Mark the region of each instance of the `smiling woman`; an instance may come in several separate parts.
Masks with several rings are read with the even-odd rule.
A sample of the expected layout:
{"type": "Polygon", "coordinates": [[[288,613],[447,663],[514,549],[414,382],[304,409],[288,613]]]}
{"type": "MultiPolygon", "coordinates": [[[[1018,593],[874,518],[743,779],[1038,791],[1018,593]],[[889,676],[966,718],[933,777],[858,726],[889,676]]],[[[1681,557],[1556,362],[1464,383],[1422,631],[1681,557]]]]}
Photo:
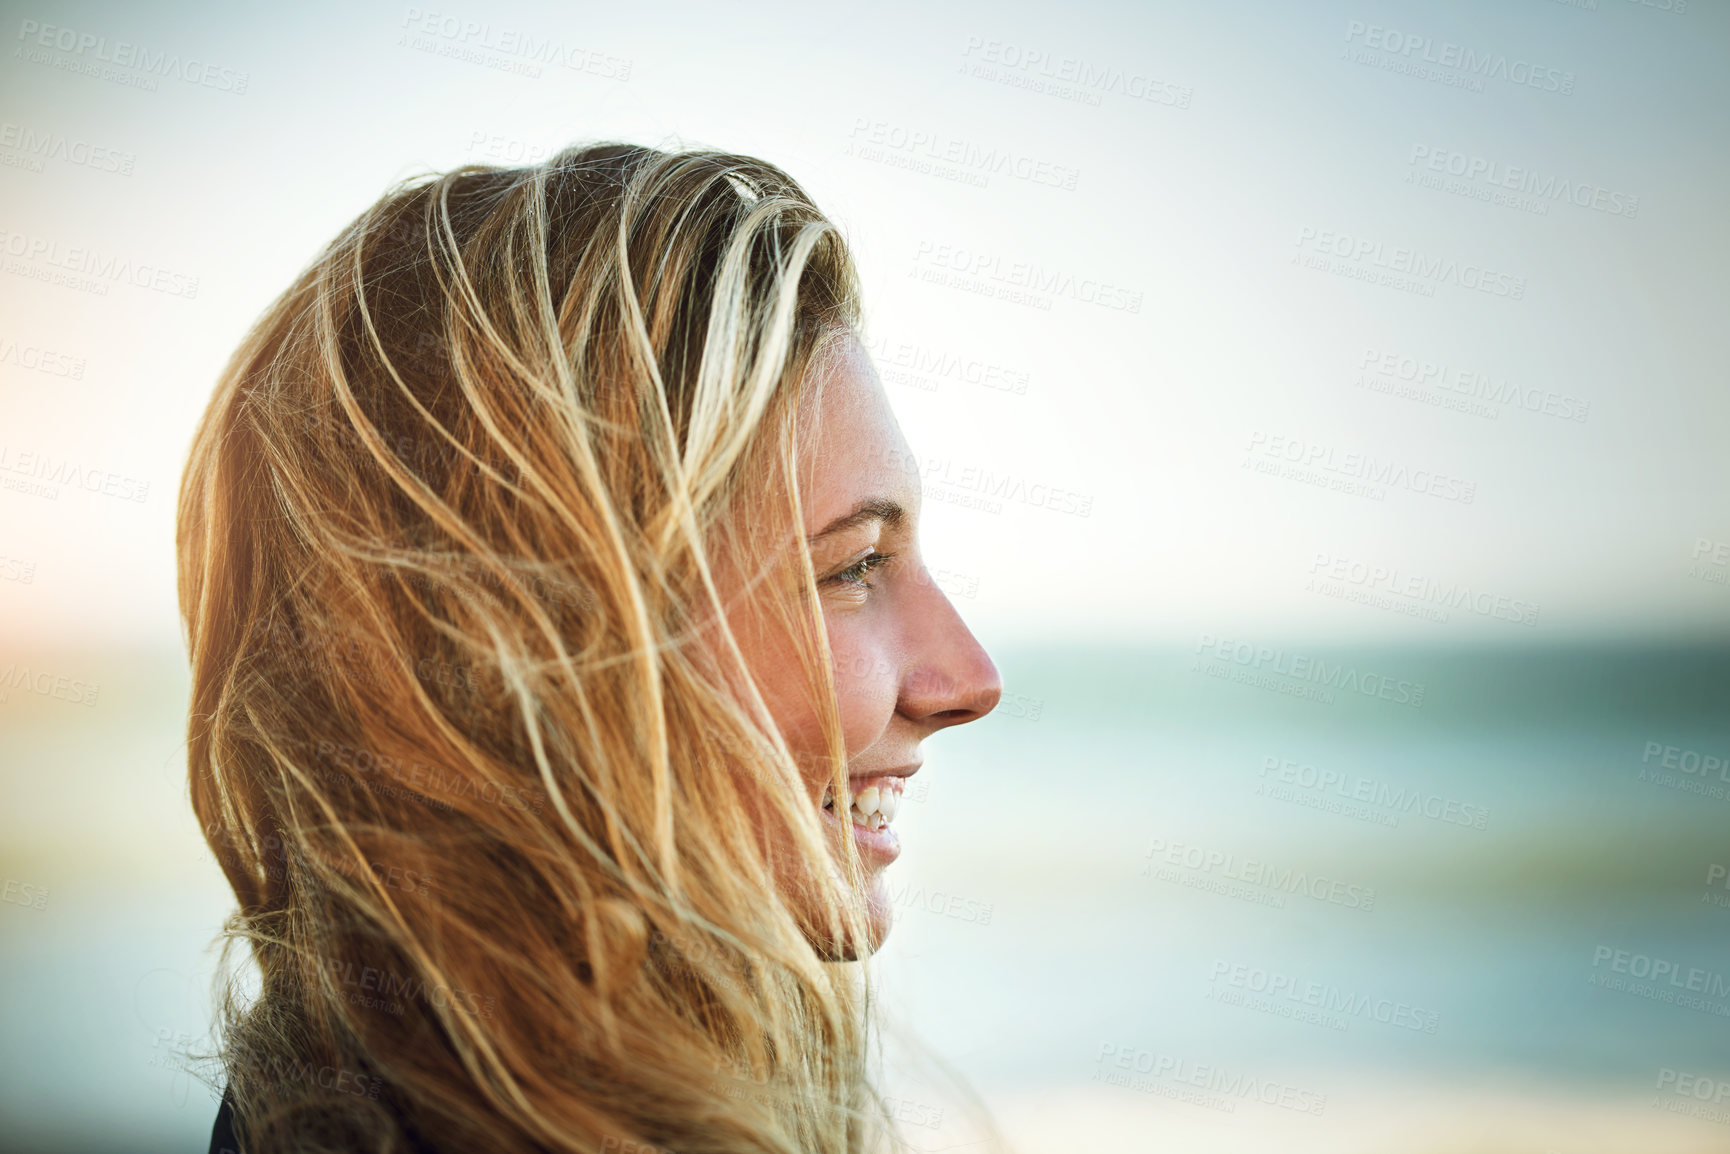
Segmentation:
{"type": "Polygon", "coordinates": [[[858,1152],[895,1144],[894,1125],[866,1070],[871,998],[863,961],[890,929],[881,873],[899,851],[891,820],[926,736],[990,712],[1001,693],[996,670],[924,568],[917,546],[918,482],[899,465],[910,456],[859,338],[855,274],[840,235],[785,173],[750,157],[601,145],[522,169],[467,168],[395,189],[348,227],[261,319],[228,366],[200,428],[180,496],[180,592],[194,670],[188,753],[193,803],[239,903],[227,941],[246,944],[261,976],[256,994],[225,993],[220,1057],[226,1084],[213,1150],[858,1152]]]}
{"type": "Polygon", "coordinates": [[[778,727],[801,763],[818,769],[807,775],[808,787],[821,801],[825,824],[838,834],[845,815],[865,869],[869,946],[874,949],[888,931],[890,912],[881,872],[900,852],[892,821],[907,778],[920,768],[919,743],[939,729],[978,718],[995,707],[1002,690],[995,668],[924,567],[918,552],[917,525],[920,492],[917,477],[899,465],[912,457],[868,357],[856,337],[846,332],[827,347],[811,373],[816,383],[798,420],[800,485],[810,561],[817,580],[848,772],[841,788],[822,771],[828,735],[818,707],[824,699],[800,679],[796,635],[768,630],[755,612],[734,615],[734,629],[778,727]]]}

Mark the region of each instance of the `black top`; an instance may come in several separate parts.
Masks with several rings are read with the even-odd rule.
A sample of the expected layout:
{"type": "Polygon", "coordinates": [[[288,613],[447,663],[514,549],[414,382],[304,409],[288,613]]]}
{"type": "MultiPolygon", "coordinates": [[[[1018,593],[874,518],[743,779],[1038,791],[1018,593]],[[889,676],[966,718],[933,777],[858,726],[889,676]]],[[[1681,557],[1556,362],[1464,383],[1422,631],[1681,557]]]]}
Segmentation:
{"type": "Polygon", "coordinates": [[[234,1120],[232,1104],[229,1094],[225,1089],[213,1127],[208,1154],[240,1154],[234,1131],[234,1120]]]}
{"type": "MultiPolygon", "coordinates": [[[[236,1137],[234,1126],[235,1116],[232,1099],[229,1093],[225,1088],[213,1126],[208,1154],[240,1154],[239,1144],[236,1137]]],[[[407,1150],[414,1151],[425,1149],[411,1138],[407,1150]]]]}

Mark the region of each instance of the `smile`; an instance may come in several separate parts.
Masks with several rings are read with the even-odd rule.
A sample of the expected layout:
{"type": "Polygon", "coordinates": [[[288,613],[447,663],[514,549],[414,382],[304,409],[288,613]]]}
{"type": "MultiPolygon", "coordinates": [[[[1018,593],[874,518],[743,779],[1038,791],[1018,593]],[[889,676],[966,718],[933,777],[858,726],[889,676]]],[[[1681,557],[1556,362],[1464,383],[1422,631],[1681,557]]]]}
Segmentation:
{"type": "MultiPolygon", "coordinates": [[[[852,800],[847,813],[852,825],[870,831],[882,830],[895,818],[904,785],[904,778],[889,776],[872,779],[861,779],[848,782],[852,800]]],[[[823,808],[832,813],[836,810],[832,786],[826,793],[823,808]]]]}

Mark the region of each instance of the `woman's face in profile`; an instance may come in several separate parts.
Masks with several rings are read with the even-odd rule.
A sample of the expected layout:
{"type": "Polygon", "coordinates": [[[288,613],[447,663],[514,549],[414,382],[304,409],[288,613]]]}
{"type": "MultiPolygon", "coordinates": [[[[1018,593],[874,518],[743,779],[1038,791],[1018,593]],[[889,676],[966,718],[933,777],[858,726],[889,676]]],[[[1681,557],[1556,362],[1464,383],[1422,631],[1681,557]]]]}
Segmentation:
{"type": "MultiPolygon", "coordinates": [[[[822,767],[824,747],[821,728],[788,638],[748,608],[732,622],[768,705],[806,776],[807,791],[833,841],[852,836],[867,873],[871,950],[881,943],[891,923],[891,904],[882,873],[901,851],[894,820],[908,780],[922,766],[922,741],[939,729],[979,719],[996,706],[1002,685],[994,665],[925,568],[916,539],[921,497],[918,470],[866,351],[850,336],[832,346],[816,368],[822,404],[801,409],[799,435],[804,530],[830,647],[848,763],[848,797],[832,797],[822,767]]],[[[846,957],[862,952],[847,946],[846,957]]]]}

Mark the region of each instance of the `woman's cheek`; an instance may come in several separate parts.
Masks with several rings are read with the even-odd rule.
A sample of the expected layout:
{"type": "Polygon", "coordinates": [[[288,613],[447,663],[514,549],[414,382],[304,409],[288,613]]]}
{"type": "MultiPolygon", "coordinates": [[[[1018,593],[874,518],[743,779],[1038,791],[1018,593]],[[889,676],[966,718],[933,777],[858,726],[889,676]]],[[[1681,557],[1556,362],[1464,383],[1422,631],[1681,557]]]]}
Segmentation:
{"type": "Polygon", "coordinates": [[[842,726],[849,754],[857,753],[871,744],[881,735],[894,711],[898,695],[899,667],[884,650],[846,625],[832,624],[830,628],[830,646],[835,659],[835,679],[842,726]]]}

